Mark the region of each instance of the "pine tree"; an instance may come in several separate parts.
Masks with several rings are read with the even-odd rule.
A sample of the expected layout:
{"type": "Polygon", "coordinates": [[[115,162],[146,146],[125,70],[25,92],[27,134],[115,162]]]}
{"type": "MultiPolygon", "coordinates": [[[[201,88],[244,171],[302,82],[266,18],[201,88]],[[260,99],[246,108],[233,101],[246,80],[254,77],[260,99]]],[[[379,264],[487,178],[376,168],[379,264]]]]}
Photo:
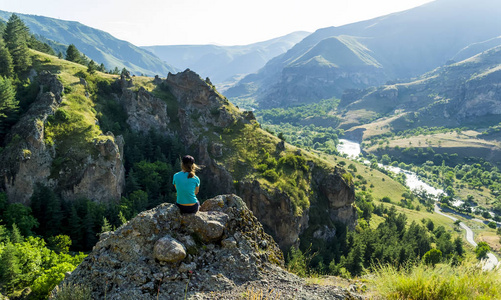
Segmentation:
{"type": "Polygon", "coordinates": [[[16,15],[12,14],[7,24],[4,34],[4,39],[8,49],[13,59],[14,71],[19,72],[25,71],[31,64],[31,59],[29,55],[28,42],[30,35],[28,29],[22,20],[16,15]]]}
{"type": "Polygon", "coordinates": [[[121,210],[118,215],[118,217],[122,226],[124,224],[128,221],[127,220],[123,214],[121,210]]]}
{"type": "Polygon", "coordinates": [[[87,204],[86,213],[83,219],[82,226],[84,233],[85,238],[84,239],[84,245],[85,249],[90,249],[94,246],[97,241],[96,236],[96,232],[94,231],[95,221],[92,204],[90,201],[87,204]]]}
{"type": "Polygon", "coordinates": [[[76,205],[70,204],[70,210],[69,208],[70,213],[69,215],[68,224],[69,234],[73,242],[73,246],[78,249],[82,248],[82,239],[83,241],[81,230],[82,225],[82,221],[75,206],[76,205]]]}
{"type": "Polygon", "coordinates": [[[19,229],[17,225],[15,223],[13,224],[12,225],[12,229],[10,239],[13,244],[18,243],[19,243],[23,242],[23,238],[19,229]]]}
{"type": "Polygon", "coordinates": [[[2,78],[0,75],[0,136],[6,133],[9,128],[17,121],[17,114],[19,107],[19,102],[16,98],[16,92],[14,86],[8,78],[2,78]]]}
{"type": "Polygon", "coordinates": [[[103,224],[101,228],[101,233],[107,232],[112,230],[111,224],[110,224],[106,218],[107,217],[103,217],[103,224]]]}
{"type": "Polygon", "coordinates": [[[9,77],[13,75],[14,70],[13,65],[13,61],[9,51],[8,50],[2,38],[0,38],[0,76],[9,77]]]}
{"type": "Polygon", "coordinates": [[[1,262],[1,277],[4,284],[4,288],[9,292],[13,292],[18,285],[20,279],[21,272],[19,264],[19,260],[17,256],[17,249],[12,243],[8,243],[4,250],[3,250],[0,262],[1,262]]]}
{"type": "Polygon", "coordinates": [[[66,54],[66,60],[78,63],[81,63],[81,55],[80,53],[74,44],[70,44],[67,49],[66,54]]]}
{"type": "Polygon", "coordinates": [[[46,187],[46,191],[47,199],[46,197],[47,208],[46,213],[47,221],[46,227],[48,231],[44,233],[46,236],[55,235],[61,233],[61,227],[64,216],[63,215],[60,198],[53,192],[50,188],[46,187]]]}
{"type": "Polygon", "coordinates": [[[90,74],[94,74],[98,68],[97,64],[92,60],[91,60],[88,65],[87,72],[90,74]]]}

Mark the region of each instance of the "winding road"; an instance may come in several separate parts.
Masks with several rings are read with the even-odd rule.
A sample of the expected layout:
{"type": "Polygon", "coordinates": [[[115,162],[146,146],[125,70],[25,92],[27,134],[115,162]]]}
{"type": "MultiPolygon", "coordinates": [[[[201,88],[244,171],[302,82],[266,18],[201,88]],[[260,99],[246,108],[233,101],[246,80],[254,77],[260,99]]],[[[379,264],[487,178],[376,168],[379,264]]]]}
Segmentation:
{"type": "MultiPolygon", "coordinates": [[[[495,268],[498,264],[499,262],[497,258],[493,253],[490,252],[487,254],[487,258],[483,266],[483,270],[491,270],[495,268]]],[[[461,228],[465,229],[466,233],[466,239],[468,243],[475,247],[477,246],[477,244],[474,239],[474,234],[472,230],[465,224],[462,222],[460,222],[459,225],[461,228]]],[[[439,206],[436,203],[435,206],[434,211],[439,214],[451,219],[456,222],[458,219],[452,216],[446,214],[441,211],[439,206]]]]}
{"type": "MultiPolygon", "coordinates": [[[[379,165],[395,173],[403,172],[406,176],[406,185],[412,190],[423,190],[437,198],[439,194],[443,193],[443,191],[435,188],[420,180],[416,174],[412,172],[406,171],[396,167],[394,167],[379,165]]],[[[344,139],[339,139],[340,143],[337,148],[340,153],[346,154],[350,157],[354,158],[361,154],[360,143],[344,139]]],[[[496,256],[489,252],[487,255],[487,259],[484,260],[483,270],[492,270],[497,266],[499,262],[496,256]]],[[[462,222],[458,225],[466,231],[466,241],[474,247],[478,246],[474,239],[474,233],[467,225],[462,222]]],[[[458,219],[442,212],[439,206],[435,202],[435,212],[453,220],[453,221],[457,221],[458,219]]]]}

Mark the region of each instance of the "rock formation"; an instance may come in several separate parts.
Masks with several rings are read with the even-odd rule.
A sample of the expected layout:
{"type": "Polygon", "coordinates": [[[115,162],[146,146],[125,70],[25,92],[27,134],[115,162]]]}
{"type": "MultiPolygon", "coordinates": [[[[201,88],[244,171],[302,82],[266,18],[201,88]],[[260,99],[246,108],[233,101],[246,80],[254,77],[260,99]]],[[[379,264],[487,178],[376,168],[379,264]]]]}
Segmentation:
{"type": "MultiPolygon", "coordinates": [[[[59,192],[67,199],[82,197],[100,201],[120,198],[124,182],[125,171],[122,164],[123,144],[123,137],[115,137],[110,133],[106,136],[95,140],[92,146],[96,155],[90,155],[83,161],[78,162],[76,168],[62,168],[55,175],[53,162],[56,157],[55,145],[48,145],[44,139],[44,130],[48,117],[54,115],[64,98],[63,94],[64,88],[57,76],[43,70],[39,75],[40,91],[36,99],[29,109],[12,129],[6,139],[8,142],[0,157],[0,167],[1,189],[6,191],[10,201],[28,204],[34,188],[35,184],[40,183],[53,188],[59,192]]],[[[67,159],[71,160],[72,156],[68,155],[67,159]]],[[[82,149],[75,149],[76,152],[82,149]]]]}
{"type": "MultiPolygon", "coordinates": [[[[295,214],[293,201],[290,195],[274,187],[270,187],[255,180],[241,180],[229,170],[224,158],[235,149],[224,148],[216,139],[211,139],[215,131],[229,127],[236,123],[257,125],[253,112],[240,112],[215,90],[213,86],[194,72],[188,69],[182,73],[171,74],[162,82],[155,78],[158,84],[163,85],[173,94],[177,103],[171,107],[163,106],[159,109],[158,100],[150,93],[141,88],[137,93],[127,88],[131,84],[122,83],[124,92],[120,99],[128,114],[128,122],[136,131],[146,131],[152,128],[161,129],[165,134],[175,136],[196,156],[197,162],[205,166],[201,173],[201,177],[210,178],[210,182],[217,183],[211,186],[213,194],[235,193],[240,195],[255,215],[284,250],[293,245],[297,246],[300,236],[309,225],[309,210],[305,210],[299,215],[295,214]],[[171,120],[171,124],[179,122],[179,127],[176,131],[175,126],[168,126],[168,119],[161,116],[165,111],[177,109],[178,120],[171,120]],[[241,181],[236,187],[234,181],[241,181]]],[[[342,169],[326,174],[316,171],[313,180],[320,191],[314,197],[326,197],[330,200],[327,208],[330,212],[330,222],[338,222],[353,228],[357,219],[356,211],[352,205],[354,201],[354,189],[341,178],[342,169]]],[[[282,140],[276,150],[280,152],[285,151],[286,147],[282,140]]],[[[319,170],[323,169],[314,162],[310,162],[312,169],[319,170]]],[[[250,168],[247,172],[254,172],[250,168]]]]}
{"type": "Polygon", "coordinates": [[[250,287],[262,290],[277,289],[282,299],[358,299],[345,290],[306,285],[301,279],[282,269],[284,263],[282,253],[272,238],[265,233],[261,225],[246,206],[242,199],[234,195],[221,195],[204,202],[197,214],[183,216],[174,204],[163,204],[151,210],[143,212],[136,217],[113,232],[104,233],[90,254],[63,282],[66,286],[83,285],[91,288],[94,299],[126,299],[181,299],[185,296],[190,299],[234,299],[240,296],[250,287]]]}

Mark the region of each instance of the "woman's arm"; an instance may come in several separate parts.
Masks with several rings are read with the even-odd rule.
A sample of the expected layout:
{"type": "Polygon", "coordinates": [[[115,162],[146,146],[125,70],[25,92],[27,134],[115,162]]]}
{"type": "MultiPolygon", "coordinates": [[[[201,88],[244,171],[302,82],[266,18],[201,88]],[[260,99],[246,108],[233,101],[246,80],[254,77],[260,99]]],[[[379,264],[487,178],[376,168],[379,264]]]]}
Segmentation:
{"type": "Polygon", "coordinates": [[[199,188],[201,187],[197,186],[195,189],[195,194],[196,196],[199,192],[199,188]]]}

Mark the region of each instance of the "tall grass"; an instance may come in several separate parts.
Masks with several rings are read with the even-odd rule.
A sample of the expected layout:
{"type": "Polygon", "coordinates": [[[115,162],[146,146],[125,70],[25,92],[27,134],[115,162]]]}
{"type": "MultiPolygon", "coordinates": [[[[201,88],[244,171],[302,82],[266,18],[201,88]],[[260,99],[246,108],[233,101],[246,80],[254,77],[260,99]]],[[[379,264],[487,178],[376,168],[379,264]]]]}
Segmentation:
{"type": "Polygon", "coordinates": [[[374,282],[378,295],[375,299],[411,299],[434,300],[448,300],[475,299],[479,300],[486,299],[501,299],[501,276],[498,269],[491,271],[483,271],[473,260],[467,260],[457,267],[450,264],[441,264],[433,267],[422,264],[415,266],[409,266],[400,270],[393,266],[389,265],[382,265],[378,266],[375,272],[374,282]]]}

